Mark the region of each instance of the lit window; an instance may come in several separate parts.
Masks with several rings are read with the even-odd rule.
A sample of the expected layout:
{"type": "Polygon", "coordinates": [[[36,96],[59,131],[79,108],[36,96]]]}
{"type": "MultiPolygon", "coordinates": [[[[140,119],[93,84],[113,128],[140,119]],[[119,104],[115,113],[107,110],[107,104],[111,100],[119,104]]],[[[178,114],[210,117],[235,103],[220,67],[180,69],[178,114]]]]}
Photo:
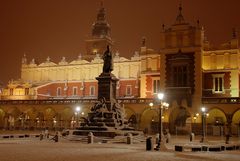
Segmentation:
{"type": "Polygon", "coordinates": [[[95,96],[95,86],[90,86],[90,96],[95,96]]]}
{"type": "Polygon", "coordinates": [[[224,81],[223,77],[224,79],[224,74],[214,74],[212,75],[213,79],[213,87],[212,92],[215,93],[224,93],[224,81]]]}
{"type": "Polygon", "coordinates": [[[155,94],[159,92],[160,90],[160,80],[159,79],[155,79],[154,81],[153,79],[153,93],[155,94]]]}
{"type": "Polygon", "coordinates": [[[61,96],[61,87],[58,87],[57,90],[57,96],[61,96]]]}
{"type": "Polygon", "coordinates": [[[29,88],[25,88],[25,95],[29,95],[29,88]]]}
{"type": "Polygon", "coordinates": [[[77,96],[77,87],[73,87],[73,96],[77,96]]]}
{"type": "Polygon", "coordinates": [[[11,97],[13,94],[13,90],[14,89],[10,88],[10,93],[11,97]]]}
{"type": "Polygon", "coordinates": [[[126,88],[126,96],[131,96],[132,94],[132,86],[131,85],[127,85],[126,88]]]}

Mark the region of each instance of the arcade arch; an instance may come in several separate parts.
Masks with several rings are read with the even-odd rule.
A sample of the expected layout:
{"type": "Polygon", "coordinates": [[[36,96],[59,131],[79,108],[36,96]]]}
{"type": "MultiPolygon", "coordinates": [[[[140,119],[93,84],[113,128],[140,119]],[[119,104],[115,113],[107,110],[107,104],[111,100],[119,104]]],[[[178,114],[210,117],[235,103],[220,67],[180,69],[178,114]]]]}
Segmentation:
{"type": "Polygon", "coordinates": [[[141,129],[143,129],[147,132],[151,133],[152,131],[153,130],[154,130],[152,126],[153,124],[153,122],[158,122],[158,112],[157,110],[153,110],[150,108],[148,108],[144,110],[141,117],[140,128],[141,129]]]}
{"type": "Polygon", "coordinates": [[[4,110],[0,108],[0,128],[3,128],[4,126],[4,120],[5,114],[4,110]]]}
{"type": "Polygon", "coordinates": [[[125,118],[127,122],[128,120],[129,126],[136,127],[137,123],[137,118],[136,114],[133,109],[127,106],[124,107],[125,111],[125,118]]]}
{"type": "Polygon", "coordinates": [[[46,127],[53,127],[54,125],[54,119],[56,115],[56,111],[51,107],[47,107],[44,111],[43,113],[44,115],[44,122],[46,127]]]}
{"type": "Polygon", "coordinates": [[[232,122],[232,124],[240,125],[240,109],[239,109],[233,113],[232,122]]]}
{"type": "Polygon", "coordinates": [[[189,111],[186,107],[180,106],[177,106],[173,107],[170,113],[169,118],[169,129],[171,133],[175,133],[177,129],[179,131],[177,132],[183,133],[187,133],[189,132],[191,128],[191,124],[190,124],[186,122],[189,117],[191,117],[191,115],[189,111]]]}
{"type": "Polygon", "coordinates": [[[240,109],[239,109],[233,113],[232,122],[232,134],[234,134],[240,136],[240,109]]]}
{"type": "Polygon", "coordinates": [[[211,109],[208,112],[209,116],[206,119],[206,123],[212,125],[223,125],[227,123],[227,119],[225,114],[224,111],[223,111],[220,109],[216,107],[211,109]]]}

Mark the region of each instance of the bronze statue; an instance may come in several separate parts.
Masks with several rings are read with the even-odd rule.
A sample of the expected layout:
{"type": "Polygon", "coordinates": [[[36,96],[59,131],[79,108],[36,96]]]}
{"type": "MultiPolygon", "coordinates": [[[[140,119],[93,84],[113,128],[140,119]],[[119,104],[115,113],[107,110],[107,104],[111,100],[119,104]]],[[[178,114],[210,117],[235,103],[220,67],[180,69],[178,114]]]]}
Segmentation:
{"type": "Polygon", "coordinates": [[[111,52],[109,48],[109,46],[107,46],[107,50],[104,52],[103,57],[102,57],[104,61],[103,68],[103,73],[111,73],[112,70],[113,72],[113,57],[111,52]]]}

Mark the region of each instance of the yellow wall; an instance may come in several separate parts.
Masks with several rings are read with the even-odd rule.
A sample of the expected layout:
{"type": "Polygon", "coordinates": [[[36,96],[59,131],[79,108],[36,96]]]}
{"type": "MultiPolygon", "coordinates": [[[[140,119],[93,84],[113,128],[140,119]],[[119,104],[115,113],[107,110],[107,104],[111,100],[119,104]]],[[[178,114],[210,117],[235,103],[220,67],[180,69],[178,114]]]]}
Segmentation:
{"type": "MultiPolygon", "coordinates": [[[[84,80],[86,81],[91,80],[95,80],[96,77],[101,74],[102,70],[102,60],[98,58],[98,59],[91,61],[93,62],[88,62],[84,60],[74,61],[73,61],[67,65],[61,66],[63,65],[52,65],[52,63],[42,65],[42,64],[33,67],[32,65],[26,65],[22,66],[21,73],[21,79],[24,81],[42,82],[47,81],[75,80],[84,80]]],[[[120,78],[138,78],[139,73],[140,69],[140,61],[125,59],[127,58],[120,57],[120,59],[115,61],[114,64],[114,69],[113,74],[120,78]]]]}

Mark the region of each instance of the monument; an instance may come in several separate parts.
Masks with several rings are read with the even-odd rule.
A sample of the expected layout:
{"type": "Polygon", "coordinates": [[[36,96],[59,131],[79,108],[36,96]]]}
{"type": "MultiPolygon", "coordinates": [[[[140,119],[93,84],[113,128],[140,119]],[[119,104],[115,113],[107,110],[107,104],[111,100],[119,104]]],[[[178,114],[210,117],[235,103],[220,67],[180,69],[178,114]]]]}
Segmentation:
{"type": "Polygon", "coordinates": [[[124,109],[116,100],[116,84],[118,80],[111,72],[113,71],[113,56],[110,50],[109,46],[107,46],[107,50],[104,53],[102,57],[104,61],[102,73],[96,78],[98,81],[98,102],[91,108],[91,112],[88,114],[87,118],[83,118],[84,122],[79,125],[81,126],[77,128],[83,135],[87,135],[90,131],[96,136],[114,137],[120,135],[126,135],[131,132],[134,136],[138,134],[132,127],[129,127],[127,122],[125,119],[125,113],[124,109]]]}

